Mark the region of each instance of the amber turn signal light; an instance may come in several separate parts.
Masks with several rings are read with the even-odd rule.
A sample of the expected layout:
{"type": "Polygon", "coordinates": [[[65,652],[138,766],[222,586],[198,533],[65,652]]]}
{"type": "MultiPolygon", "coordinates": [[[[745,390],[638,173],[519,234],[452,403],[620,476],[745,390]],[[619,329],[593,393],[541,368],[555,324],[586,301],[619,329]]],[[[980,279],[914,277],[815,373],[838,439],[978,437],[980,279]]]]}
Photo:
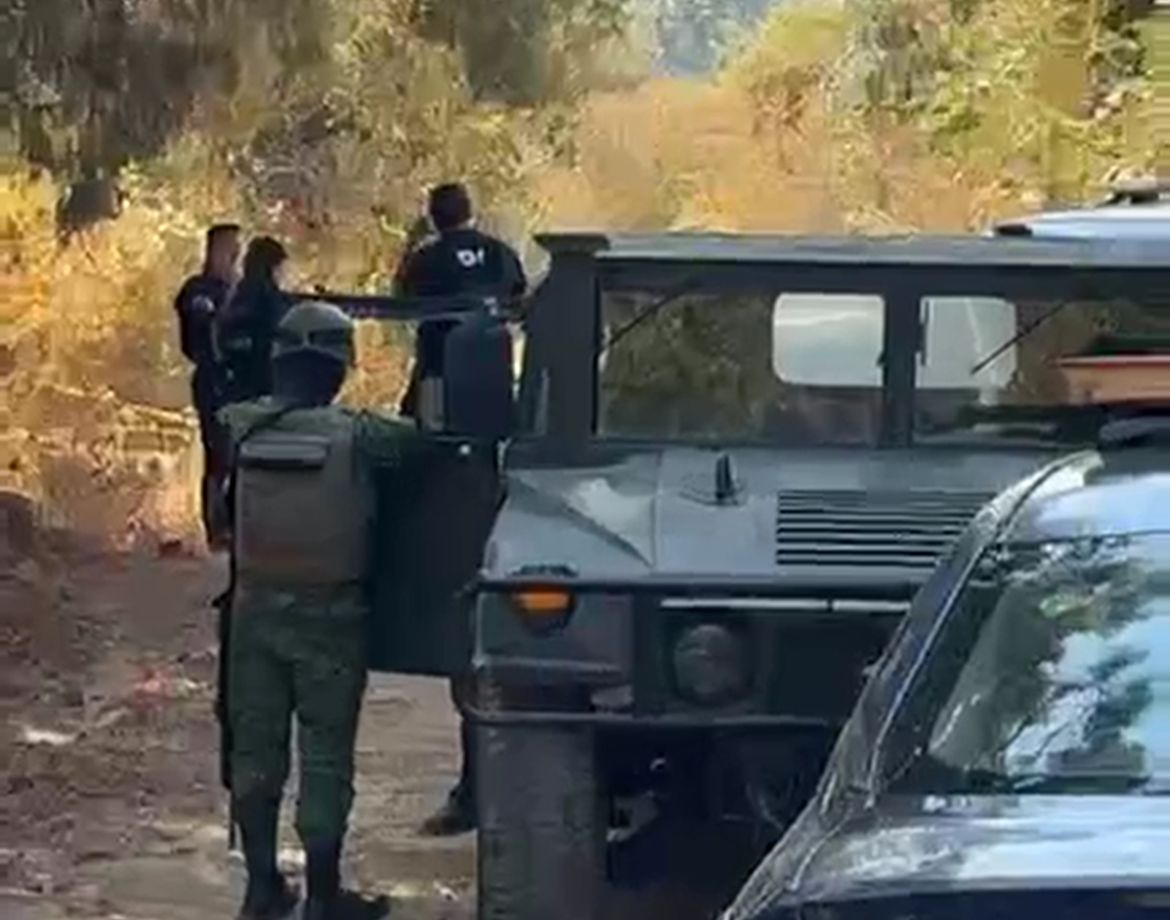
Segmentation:
{"type": "Polygon", "coordinates": [[[569,592],[562,589],[548,588],[530,588],[513,593],[513,600],[518,609],[525,614],[537,617],[564,614],[571,606],[571,596],[569,592]]]}
{"type": "Polygon", "coordinates": [[[573,605],[573,598],[570,592],[561,588],[545,587],[531,587],[515,591],[511,597],[514,608],[523,622],[531,628],[538,630],[559,628],[566,622],[573,605]]]}

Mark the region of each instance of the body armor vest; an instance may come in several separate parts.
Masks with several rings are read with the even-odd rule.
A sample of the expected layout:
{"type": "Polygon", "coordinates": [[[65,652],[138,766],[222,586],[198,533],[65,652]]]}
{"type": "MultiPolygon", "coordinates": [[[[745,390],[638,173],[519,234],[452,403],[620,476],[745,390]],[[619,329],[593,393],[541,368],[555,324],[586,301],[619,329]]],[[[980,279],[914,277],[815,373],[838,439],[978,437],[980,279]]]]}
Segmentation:
{"type": "Polygon", "coordinates": [[[368,474],[354,453],[354,417],[338,408],[296,409],[246,438],[239,448],[236,475],[236,551],[238,572],[242,577],[293,585],[325,585],[357,582],[365,578],[369,554],[370,518],[374,505],[368,474]]]}

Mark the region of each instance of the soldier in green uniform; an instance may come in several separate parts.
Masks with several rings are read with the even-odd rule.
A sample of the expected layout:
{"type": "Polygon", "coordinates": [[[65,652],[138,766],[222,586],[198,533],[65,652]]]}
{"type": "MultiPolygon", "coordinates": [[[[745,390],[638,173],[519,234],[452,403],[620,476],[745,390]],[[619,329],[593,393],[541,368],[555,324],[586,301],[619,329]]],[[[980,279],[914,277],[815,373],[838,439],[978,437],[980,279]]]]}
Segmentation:
{"type": "Polygon", "coordinates": [[[279,804],[289,768],[290,721],[297,717],[300,776],[296,826],[306,852],[306,920],[344,920],[384,916],[389,906],[384,899],[370,900],[340,887],[339,862],[353,796],[354,744],[366,676],[366,580],[374,502],[370,481],[372,467],[407,464],[420,454],[421,439],[411,427],[365,412],[356,412],[332,405],[355,355],[353,322],[336,307],[320,302],[295,305],[279,324],[274,345],[274,391],[271,397],[227,407],[223,412],[235,448],[232,486],[235,583],[231,614],[227,707],[232,731],[231,789],[249,875],[241,920],[267,920],[288,915],[298,899],[278,870],[276,841],[279,804]]]}

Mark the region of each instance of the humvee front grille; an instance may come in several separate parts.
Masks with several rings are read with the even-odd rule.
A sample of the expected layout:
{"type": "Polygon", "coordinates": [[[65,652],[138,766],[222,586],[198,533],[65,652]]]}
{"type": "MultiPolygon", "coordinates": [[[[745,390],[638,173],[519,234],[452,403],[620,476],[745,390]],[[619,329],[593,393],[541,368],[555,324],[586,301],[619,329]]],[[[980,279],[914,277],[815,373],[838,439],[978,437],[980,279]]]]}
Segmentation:
{"type": "Polygon", "coordinates": [[[878,493],[852,490],[818,491],[787,491],[779,494],[776,529],[776,560],[779,565],[895,567],[932,568],[991,495],[977,492],[922,492],[878,493]]]}

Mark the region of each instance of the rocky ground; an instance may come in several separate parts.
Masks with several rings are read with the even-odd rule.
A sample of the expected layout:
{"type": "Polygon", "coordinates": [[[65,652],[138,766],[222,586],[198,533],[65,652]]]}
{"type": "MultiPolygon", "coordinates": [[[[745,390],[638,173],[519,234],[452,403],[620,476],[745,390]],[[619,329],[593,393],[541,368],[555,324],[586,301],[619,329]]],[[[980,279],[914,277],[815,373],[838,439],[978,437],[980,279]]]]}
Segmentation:
{"type": "MultiPolygon", "coordinates": [[[[218,784],[217,731],[212,712],[214,669],[214,619],[207,603],[224,581],[223,565],[167,546],[156,556],[113,556],[85,552],[73,547],[38,563],[27,560],[0,568],[0,915],[9,920],[57,920],[64,917],[187,920],[233,916],[243,868],[227,851],[225,798],[218,784]]],[[[357,885],[393,895],[396,917],[408,920],[454,920],[473,917],[474,837],[443,840],[420,839],[414,832],[419,821],[440,802],[457,769],[455,721],[443,683],[376,676],[367,698],[359,744],[359,783],[346,872],[357,885]]],[[[285,860],[294,869],[300,855],[290,828],[284,831],[285,860]]]]}

